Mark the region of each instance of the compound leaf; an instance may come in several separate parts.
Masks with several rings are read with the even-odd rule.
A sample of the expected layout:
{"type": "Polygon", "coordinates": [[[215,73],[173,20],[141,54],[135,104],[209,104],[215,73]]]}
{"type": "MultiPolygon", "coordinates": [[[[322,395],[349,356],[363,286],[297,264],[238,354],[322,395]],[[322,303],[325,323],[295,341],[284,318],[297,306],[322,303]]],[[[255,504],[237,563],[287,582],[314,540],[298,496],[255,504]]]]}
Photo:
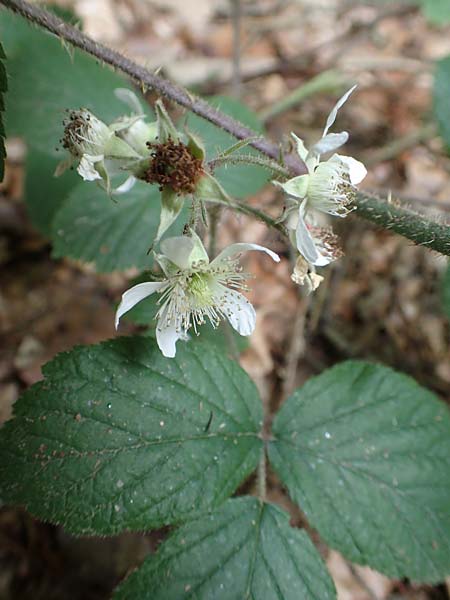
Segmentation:
{"type": "Polygon", "coordinates": [[[194,600],[269,600],[331,600],[336,598],[334,586],[318,552],[305,532],[290,527],[288,515],[275,506],[262,503],[256,498],[243,497],[227,501],[220,509],[206,517],[185,524],[163,543],[156,555],[150,556],[139,570],[134,573],[119,587],[114,596],[114,600],[194,600]]]}
{"type": "Polygon", "coordinates": [[[136,337],[116,339],[96,346],[80,347],[59,355],[43,368],[45,379],[31,387],[15,405],[15,416],[0,432],[0,496],[4,502],[22,505],[37,517],[66,526],[69,531],[80,534],[114,534],[125,529],[142,530],[174,523],[220,505],[256,467],[261,449],[260,431],[262,418],[261,405],[256,388],[244,371],[235,363],[225,358],[211,346],[180,344],[175,359],[165,359],[152,339],[136,337]]]}
{"type": "Polygon", "coordinates": [[[450,571],[450,416],[447,407],[413,380],[386,367],[357,361],[347,361],[311,380],[287,400],[274,421],[273,432],[276,439],[269,446],[270,461],[295,500],[326,542],[340,551],[352,561],[368,565],[392,577],[405,577],[430,582],[442,580],[450,571]]]}

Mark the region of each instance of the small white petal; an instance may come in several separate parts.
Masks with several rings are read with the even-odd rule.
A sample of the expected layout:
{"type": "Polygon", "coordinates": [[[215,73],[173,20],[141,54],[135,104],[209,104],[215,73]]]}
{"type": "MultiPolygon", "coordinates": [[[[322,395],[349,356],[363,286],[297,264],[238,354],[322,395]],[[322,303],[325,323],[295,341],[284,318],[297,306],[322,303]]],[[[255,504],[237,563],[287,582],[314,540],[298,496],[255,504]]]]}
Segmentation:
{"type": "Polygon", "coordinates": [[[349,156],[337,155],[341,161],[343,163],[347,166],[349,177],[352,184],[355,185],[359,184],[367,175],[367,170],[363,163],[349,156]]]}
{"type": "Polygon", "coordinates": [[[299,209],[297,226],[296,231],[296,242],[297,248],[304,258],[311,264],[317,266],[324,266],[329,264],[332,260],[331,258],[321,255],[318,250],[314,242],[314,240],[306,224],[305,219],[306,204],[303,202],[299,209]]]}
{"type": "Polygon", "coordinates": [[[165,326],[159,319],[156,331],[156,337],[158,345],[163,355],[168,358],[174,358],[176,354],[176,342],[181,338],[185,337],[183,330],[175,326],[177,325],[165,326]]]}
{"type": "Polygon", "coordinates": [[[142,115],[142,108],[140,103],[135,93],[130,90],[126,88],[116,88],[114,91],[115,95],[118,99],[126,104],[130,107],[132,111],[138,115],[142,115]]]}
{"type": "Polygon", "coordinates": [[[280,187],[289,195],[300,199],[304,198],[307,192],[309,182],[310,174],[305,174],[293,178],[283,183],[277,181],[273,181],[274,184],[280,187]]]}
{"type": "Polygon", "coordinates": [[[329,128],[333,125],[336,119],[337,113],[338,111],[347,100],[348,98],[357,86],[358,85],[354,85],[351,89],[346,92],[337,102],[331,111],[327,119],[325,127],[323,132],[322,137],[325,137],[328,132],[329,128]]]}
{"type": "Polygon", "coordinates": [[[323,137],[311,148],[310,153],[311,156],[331,152],[335,150],[347,142],[349,135],[346,131],[338,133],[330,133],[323,137]]]}
{"type": "Polygon", "coordinates": [[[113,190],[113,194],[118,195],[126,193],[134,186],[137,180],[134,176],[130,176],[125,180],[126,181],[113,190]]]}
{"type": "MultiPolygon", "coordinates": [[[[101,176],[96,169],[94,162],[90,156],[89,158],[85,155],[83,155],[77,168],[77,171],[80,175],[85,181],[93,181],[97,180],[102,179],[101,176]]],[[[102,156],[100,160],[103,158],[102,156]]]]}
{"type": "Polygon", "coordinates": [[[296,135],[295,133],[291,132],[291,136],[292,136],[296,143],[296,149],[299,156],[303,161],[305,160],[308,153],[307,149],[305,147],[303,140],[297,136],[296,135]]]}
{"type": "Polygon", "coordinates": [[[162,254],[181,269],[188,269],[190,265],[190,256],[194,247],[194,242],[192,238],[188,236],[179,236],[177,237],[168,238],[162,241],[161,246],[162,254]]]}
{"type": "Polygon", "coordinates": [[[225,287],[218,283],[214,292],[216,301],[234,329],[241,335],[248,336],[254,331],[256,320],[256,314],[253,306],[243,294],[225,287]]]}
{"type": "Polygon", "coordinates": [[[124,293],[121,301],[116,312],[115,321],[115,327],[118,328],[119,322],[121,317],[138,303],[165,285],[166,282],[147,282],[135,285],[124,293]]]}
{"type": "Polygon", "coordinates": [[[220,252],[218,256],[211,262],[211,267],[228,257],[244,252],[252,250],[261,251],[267,254],[276,262],[280,262],[280,257],[276,253],[265,247],[257,244],[249,243],[236,243],[230,245],[220,252]]]}

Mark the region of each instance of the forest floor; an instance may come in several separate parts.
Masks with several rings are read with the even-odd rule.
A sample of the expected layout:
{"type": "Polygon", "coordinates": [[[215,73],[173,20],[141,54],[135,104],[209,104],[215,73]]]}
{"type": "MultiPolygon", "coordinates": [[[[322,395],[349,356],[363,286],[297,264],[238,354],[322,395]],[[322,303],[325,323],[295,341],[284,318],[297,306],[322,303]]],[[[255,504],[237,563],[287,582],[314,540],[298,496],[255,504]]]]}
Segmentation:
{"type": "MultiPolygon", "coordinates": [[[[316,139],[335,99],[356,81],[360,86],[339,116],[339,128],[352,134],[346,152],[366,163],[369,173],[362,188],[405,199],[412,207],[445,221],[450,210],[450,162],[431,116],[434,61],[450,53],[449,28],[430,27],[416,8],[400,3],[351,2],[346,0],[242,2],[241,31],[241,62],[238,78],[233,63],[233,24],[228,1],[192,0],[69,0],[59,3],[75,11],[87,33],[202,94],[236,94],[264,119],[270,136],[277,141],[293,131],[308,141],[316,139]],[[281,109],[277,103],[312,78],[327,71],[321,91],[281,109]]],[[[409,374],[449,402],[450,398],[450,329],[441,305],[441,282],[447,259],[352,216],[336,225],[345,255],[326,271],[326,280],[315,294],[306,298],[291,281],[287,247],[260,223],[224,212],[220,220],[218,246],[243,238],[269,246],[286,257],[276,272],[257,256],[248,256],[247,268],[255,274],[250,298],[257,310],[257,328],[240,362],[257,384],[269,410],[273,412],[295,387],[330,365],[349,358],[374,359],[409,374]]],[[[128,280],[123,274],[98,275],[88,266],[51,258],[49,243],[32,228],[21,200],[23,180],[22,147],[18,140],[9,140],[6,178],[0,189],[0,263],[2,267],[0,303],[0,423],[10,418],[13,403],[24,389],[41,378],[41,366],[57,353],[79,343],[94,343],[114,336],[113,308],[128,280]]],[[[18,509],[0,510],[0,600],[107,600],[114,585],[156,546],[166,533],[120,535],[116,538],[76,539],[55,527],[37,521],[18,509]]],[[[445,586],[417,586],[405,581],[392,581],[367,568],[351,565],[338,554],[320,546],[337,586],[340,600],[421,600],[450,598],[445,586]]],[[[294,525],[304,523],[301,514],[293,506],[272,473],[267,497],[290,511],[294,525]]],[[[257,198],[269,213],[280,214],[280,197],[270,185],[257,198]]]]}

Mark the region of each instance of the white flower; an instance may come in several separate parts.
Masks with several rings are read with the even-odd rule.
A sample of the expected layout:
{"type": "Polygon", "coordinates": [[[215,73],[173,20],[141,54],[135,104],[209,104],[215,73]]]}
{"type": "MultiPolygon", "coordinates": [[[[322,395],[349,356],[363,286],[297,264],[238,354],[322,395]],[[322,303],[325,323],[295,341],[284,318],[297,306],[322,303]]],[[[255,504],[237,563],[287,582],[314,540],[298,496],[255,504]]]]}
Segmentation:
{"type": "Polygon", "coordinates": [[[246,337],[254,331],[256,315],[253,306],[239,290],[246,290],[245,281],[249,276],[239,268],[237,255],[244,251],[255,250],[267,253],[274,261],[279,262],[278,255],[266,248],[256,244],[240,243],[229,245],[211,262],[201,241],[193,231],[190,236],[168,238],[161,243],[162,254],[156,257],[166,277],[163,281],[151,282],[138,284],[125,292],[116,313],[116,329],[121,317],[138,303],[155,292],[160,294],[156,331],[157,342],[164,356],[174,358],[176,351],[176,343],[180,338],[184,338],[191,327],[197,332],[197,328],[208,319],[214,328],[223,319],[227,319],[235,330],[246,337]]]}
{"type": "Polygon", "coordinates": [[[298,250],[310,264],[317,266],[324,266],[333,260],[332,256],[326,256],[319,249],[311,228],[314,223],[314,211],[320,211],[334,216],[345,217],[350,211],[355,192],[355,186],[363,180],[367,173],[366,169],[362,163],[351,157],[334,153],[327,161],[320,161],[321,154],[334,151],[346,142],[349,136],[347,132],[335,133],[328,133],[336,118],[338,110],[345,102],[356,87],[355,85],[339,99],[329,115],[321,139],[308,151],[305,147],[303,141],[293,133],[298,155],[305,162],[308,173],[291,179],[284,183],[274,182],[282,188],[294,202],[294,206],[290,207],[287,212],[288,221],[287,226],[295,230],[295,244],[298,250]]]}

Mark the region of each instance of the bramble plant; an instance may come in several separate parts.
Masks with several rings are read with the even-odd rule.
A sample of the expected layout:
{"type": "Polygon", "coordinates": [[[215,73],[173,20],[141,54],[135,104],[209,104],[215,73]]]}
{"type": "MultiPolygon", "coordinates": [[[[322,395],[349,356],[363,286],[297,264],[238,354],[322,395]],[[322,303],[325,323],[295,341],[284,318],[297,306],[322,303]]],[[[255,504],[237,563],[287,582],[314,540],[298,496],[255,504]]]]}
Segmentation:
{"type": "MultiPolygon", "coordinates": [[[[48,12],[23,0],[1,0],[1,4],[131,77],[145,91],[150,88],[160,95],[152,112],[122,78],[77,50],[70,57],[59,41],[3,10],[0,25],[9,76],[7,133],[24,137],[28,147],[25,197],[33,224],[52,240],[54,257],[67,257],[93,263],[99,273],[136,267],[142,275],[125,291],[116,310],[116,328],[124,315],[150,327],[146,335],[119,338],[61,353],[43,368],[44,379],[29,388],[15,405],[14,417],[0,430],[0,496],[3,502],[23,506],[34,515],[79,535],[107,535],[172,526],[170,536],[115,590],[114,599],[321,600],[336,598],[336,590],[320,554],[306,532],[290,526],[288,514],[266,500],[266,470],[268,462],[310,524],[328,545],[356,563],[370,566],[392,577],[437,583],[450,573],[450,414],[445,404],[409,377],[384,366],[355,360],[342,363],[309,380],[283,403],[269,430],[256,386],[212,333],[225,320],[243,337],[255,329],[255,310],[245,295],[249,276],[238,263],[244,251],[258,250],[275,270],[281,258],[272,250],[247,240],[216,251],[217,206],[255,216],[282,237],[293,254],[292,278],[302,293],[313,293],[324,277],[318,271],[342,256],[337,237],[323,221],[323,213],[344,219],[350,211],[442,253],[450,256],[450,227],[358,191],[355,186],[366,176],[365,166],[354,158],[335,153],[350,136],[330,131],[355,85],[332,108],[320,140],[307,150],[302,140],[293,132],[294,150],[280,157],[279,146],[268,141],[258,120],[243,104],[227,99],[204,101],[87,38],[81,31],[48,12]],[[278,220],[244,201],[269,181],[282,190],[278,220]],[[174,122],[167,110],[169,100],[190,112],[185,127],[174,122]],[[256,471],[257,495],[233,497],[238,487],[256,471]],[[56,92],[68,111],[63,120],[53,98],[56,92]],[[57,139],[66,154],[62,162],[53,151],[57,139]]],[[[0,71],[0,93],[6,89],[6,79],[0,71]]]]}

